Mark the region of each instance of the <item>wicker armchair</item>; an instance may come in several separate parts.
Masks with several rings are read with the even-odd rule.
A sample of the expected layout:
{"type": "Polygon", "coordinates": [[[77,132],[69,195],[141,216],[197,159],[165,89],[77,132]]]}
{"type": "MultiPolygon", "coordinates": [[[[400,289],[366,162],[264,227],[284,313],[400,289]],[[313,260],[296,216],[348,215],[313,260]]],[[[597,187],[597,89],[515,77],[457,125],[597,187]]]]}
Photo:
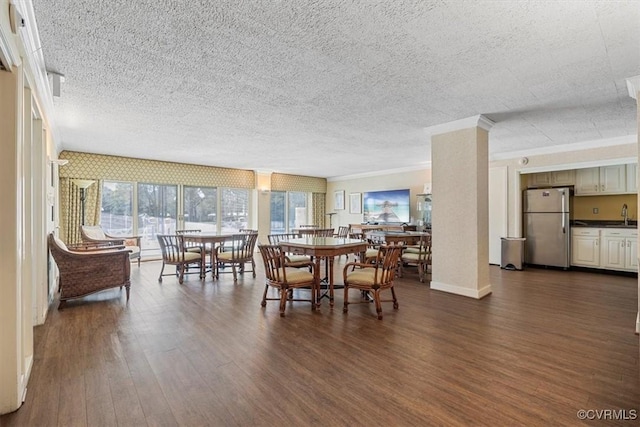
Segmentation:
{"type": "Polygon", "coordinates": [[[67,300],[82,297],[96,292],[115,287],[125,287],[127,300],[129,300],[130,290],[130,250],[120,248],[89,250],[70,250],[61,240],[50,234],[48,238],[49,249],[58,267],[60,273],[59,280],[60,302],[59,309],[63,308],[67,300]]]}
{"type": "Polygon", "coordinates": [[[141,236],[118,237],[109,235],[105,233],[101,226],[89,226],[83,225],[81,228],[81,234],[83,242],[96,243],[106,243],[114,245],[125,245],[130,251],[130,259],[137,260],[138,266],[140,268],[141,254],[141,236]]]}

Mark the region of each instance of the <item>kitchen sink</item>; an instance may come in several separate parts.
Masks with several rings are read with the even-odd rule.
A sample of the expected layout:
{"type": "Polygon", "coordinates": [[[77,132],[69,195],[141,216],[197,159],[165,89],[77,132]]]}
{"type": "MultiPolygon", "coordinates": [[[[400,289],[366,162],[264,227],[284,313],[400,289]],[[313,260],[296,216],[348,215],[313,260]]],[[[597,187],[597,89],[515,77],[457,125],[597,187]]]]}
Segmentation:
{"type": "Polygon", "coordinates": [[[620,223],[618,224],[607,224],[603,226],[606,228],[637,228],[637,226],[635,225],[625,225],[624,223],[620,223]]]}

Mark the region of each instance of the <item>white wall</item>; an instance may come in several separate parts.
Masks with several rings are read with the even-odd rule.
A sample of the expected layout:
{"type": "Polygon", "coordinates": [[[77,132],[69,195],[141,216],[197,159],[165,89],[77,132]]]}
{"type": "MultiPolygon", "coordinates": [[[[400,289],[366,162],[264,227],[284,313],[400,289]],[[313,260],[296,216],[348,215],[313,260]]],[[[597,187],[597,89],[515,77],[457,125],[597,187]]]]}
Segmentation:
{"type": "MultiPolygon", "coordinates": [[[[507,228],[509,237],[522,237],[521,208],[522,191],[519,174],[595,166],[638,162],[638,144],[634,141],[616,145],[609,145],[608,141],[603,141],[603,147],[581,149],[580,143],[564,147],[571,147],[575,150],[536,155],[534,151],[527,156],[529,162],[524,166],[519,164],[520,157],[502,160],[493,160],[489,162],[489,168],[506,168],[508,177],[508,205],[507,228]]],[[[411,214],[414,219],[418,218],[415,195],[422,193],[424,184],[431,183],[431,168],[402,170],[396,172],[387,172],[379,174],[355,175],[328,179],[326,206],[326,212],[334,212],[334,202],[333,198],[335,190],[345,190],[345,210],[338,210],[333,217],[333,227],[362,222],[362,214],[349,214],[349,193],[410,188],[412,197],[411,214]]],[[[624,140],[635,141],[636,136],[624,140]]]]}
{"type": "MultiPolygon", "coordinates": [[[[520,157],[511,159],[490,161],[490,167],[506,167],[508,171],[508,196],[509,200],[508,211],[508,232],[510,237],[522,237],[522,219],[521,210],[522,188],[520,184],[520,174],[568,169],[637,162],[637,143],[632,142],[618,145],[606,146],[596,148],[578,149],[571,151],[537,155],[527,155],[528,162],[525,166],[519,164],[520,157]]],[[[580,144],[573,144],[570,146],[578,148],[580,144]]],[[[635,137],[627,139],[632,141],[635,137]]],[[[603,144],[608,143],[603,140],[603,144]]]]}
{"type": "Polygon", "coordinates": [[[416,221],[420,218],[417,209],[417,199],[416,195],[423,193],[425,183],[431,183],[431,169],[424,168],[419,170],[413,169],[375,175],[363,174],[344,177],[328,180],[327,187],[326,213],[336,212],[332,220],[332,226],[336,229],[340,226],[346,226],[350,224],[357,224],[362,222],[363,218],[363,214],[349,214],[349,197],[351,193],[363,193],[367,191],[381,191],[385,190],[410,189],[411,199],[411,217],[416,221]],[[344,210],[334,210],[334,190],[345,190],[345,203],[344,210]]]}

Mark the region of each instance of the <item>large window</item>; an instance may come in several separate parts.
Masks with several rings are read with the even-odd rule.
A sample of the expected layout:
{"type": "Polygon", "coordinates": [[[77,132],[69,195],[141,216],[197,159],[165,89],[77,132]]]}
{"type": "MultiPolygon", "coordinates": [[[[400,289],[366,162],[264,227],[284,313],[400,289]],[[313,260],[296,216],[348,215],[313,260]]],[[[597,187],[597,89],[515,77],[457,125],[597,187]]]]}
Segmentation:
{"type": "Polygon", "coordinates": [[[280,234],[286,232],[286,216],[285,212],[286,196],[286,192],[276,191],[272,191],[270,199],[270,222],[271,220],[270,231],[271,234],[280,234]]]}
{"type": "Polygon", "coordinates": [[[130,236],[134,234],[133,207],[133,192],[134,188],[132,183],[104,181],[103,185],[101,211],[101,225],[104,231],[108,234],[116,236],[130,236]]]}
{"type": "Polygon", "coordinates": [[[221,229],[222,233],[235,232],[240,229],[247,228],[249,211],[249,190],[242,189],[223,188],[221,195],[221,229]]]}
{"type": "Polygon", "coordinates": [[[244,189],[167,185],[126,182],[103,181],[101,225],[106,233],[118,236],[129,236],[138,235],[142,237],[142,256],[159,256],[159,245],[156,235],[161,234],[173,234],[178,229],[202,230],[204,232],[215,232],[219,230],[224,233],[231,233],[248,228],[250,213],[250,190],[244,189]]]}
{"type": "Polygon", "coordinates": [[[143,250],[150,250],[159,249],[159,244],[156,237],[157,234],[170,234],[175,233],[177,221],[177,186],[173,185],[164,185],[148,184],[138,183],[138,226],[139,234],[142,235],[142,246],[143,250]]]}
{"type": "Polygon", "coordinates": [[[308,224],[307,193],[301,192],[288,192],[272,191],[270,200],[271,228],[270,232],[273,234],[283,233],[298,228],[304,224],[308,224]]]}
{"type": "Polygon", "coordinates": [[[184,229],[192,230],[197,229],[207,232],[213,232],[217,230],[217,189],[204,187],[191,187],[185,186],[183,190],[183,205],[184,229]]]}
{"type": "Polygon", "coordinates": [[[301,225],[308,224],[307,205],[307,194],[302,192],[288,192],[288,220],[289,230],[300,227],[301,225]]]}

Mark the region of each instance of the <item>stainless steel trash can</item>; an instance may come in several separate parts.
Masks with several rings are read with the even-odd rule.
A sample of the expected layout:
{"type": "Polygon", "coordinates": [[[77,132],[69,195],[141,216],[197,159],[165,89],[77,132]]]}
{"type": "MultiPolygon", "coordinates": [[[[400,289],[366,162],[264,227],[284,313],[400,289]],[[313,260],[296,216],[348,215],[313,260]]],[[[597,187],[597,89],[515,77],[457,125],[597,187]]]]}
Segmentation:
{"type": "Polygon", "coordinates": [[[524,254],[524,243],[527,238],[507,237],[503,237],[501,240],[501,268],[509,270],[523,270],[524,254]]]}

